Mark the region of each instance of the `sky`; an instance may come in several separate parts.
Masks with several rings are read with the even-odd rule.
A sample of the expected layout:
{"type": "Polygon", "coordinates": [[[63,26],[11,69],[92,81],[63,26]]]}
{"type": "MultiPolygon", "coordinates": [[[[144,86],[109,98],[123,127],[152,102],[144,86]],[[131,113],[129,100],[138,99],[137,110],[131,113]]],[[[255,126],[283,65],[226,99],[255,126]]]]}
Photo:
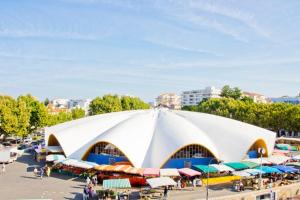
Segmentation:
{"type": "Polygon", "coordinates": [[[274,97],[286,95],[295,96],[300,92],[300,0],[294,0],[212,0],[69,0],[0,0],[0,93],[15,96],[30,93],[42,100],[46,98],[92,98],[106,94],[133,95],[138,96],[147,101],[151,101],[159,94],[165,92],[175,92],[179,94],[185,90],[201,89],[207,86],[221,87],[226,84],[238,87],[245,91],[261,93],[269,97],[274,97]]]}

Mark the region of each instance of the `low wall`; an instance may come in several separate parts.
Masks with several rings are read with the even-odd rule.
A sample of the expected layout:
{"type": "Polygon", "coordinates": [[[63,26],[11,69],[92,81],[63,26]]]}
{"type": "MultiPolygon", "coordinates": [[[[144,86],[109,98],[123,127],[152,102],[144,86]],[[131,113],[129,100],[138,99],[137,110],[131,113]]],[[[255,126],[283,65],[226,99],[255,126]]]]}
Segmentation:
{"type": "Polygon", "coordinates": [[[277,187],[274,188],[261,190],[257,191],[245,192],[232,195],[225,196],[219,197],[212,197],[209,199],[218,200],[229,200],[227,199],[234,200],[258,200],[257,197],[263,195],[270,195],[273,191],[275,195],[275,198],[270,198],[273,200],[286,200],[300,195],[300,183],[295,183],[289,185],[277,187]]]}

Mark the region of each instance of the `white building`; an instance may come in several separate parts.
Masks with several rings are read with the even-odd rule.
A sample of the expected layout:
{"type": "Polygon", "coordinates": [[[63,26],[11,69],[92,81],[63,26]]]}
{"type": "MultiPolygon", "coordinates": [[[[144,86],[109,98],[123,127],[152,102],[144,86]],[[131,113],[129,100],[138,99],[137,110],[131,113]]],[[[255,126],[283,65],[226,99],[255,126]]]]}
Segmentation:
{"type": "Polygon", "coordinates": [[[162,93],[164,94],[160,94],[156,99],[156,105],[159,106],[163,106],[173,109],[180,109],[181,107],[181,103],[180,96],[174,93],[162,93]]]}
{"type": "Polygon", "coordinates": [[[186,106],[197,105],[204,99],[216,98],[220,98],[221,90],[212,86],[210,87],[206,87],[205,89],[186,91],[182,92],[181,96],[181,100],[182,106],[186,106]]]}
{"type": "Polygon", "coordinates": [[[257,93],[247,92],[243,92],[243,96],[245,96],[250,98],[254,101],[252,102],[259,103],[268,103],[269,101],[269,99],[265,96],[257,93]]]}
{"type": "MultiPolygon", "coordinates": [[[[138,168],[171,166],[169,160],[180,162],[183,167],[184,159],[189,159],[192,163],[194,158],[201,159],[211,157],[228,162],[239,161],[247,157],[247,152],[263,147],[266,149],[265,156],[272,155],[276,136],[274,132],[242,122],[227,118],[203,113],[164,109],[159,109],[139,110],[118,112],[103,114],[87,117],[67,122],[51,127],[45,128],[47,146],[60,146],[64,153],[68,158],[81,159],[94,162],[93,158],[103,158],[103,156],[108,156],[116,158],[125,157],[133,166],[138,168]]],[[[105,164],[102,159],[96,161],[100,164],[105,164]]]]}
{"type": "Polygon", "coordinates": [[[89,106],[92,100],[90,99],[80,99],[78,100],[70,100],[68,104],[68,107],[69,109],[80,108],[84,110],[85,110],[86,115],[88,114],[89,106]]]}
{"type": "Polygon", "coordinates": [[[68,108],[69,102],[71,100],[67,99],[53,99],[51,102],[51,103],[55,108],[66,109],[68,108]]]}

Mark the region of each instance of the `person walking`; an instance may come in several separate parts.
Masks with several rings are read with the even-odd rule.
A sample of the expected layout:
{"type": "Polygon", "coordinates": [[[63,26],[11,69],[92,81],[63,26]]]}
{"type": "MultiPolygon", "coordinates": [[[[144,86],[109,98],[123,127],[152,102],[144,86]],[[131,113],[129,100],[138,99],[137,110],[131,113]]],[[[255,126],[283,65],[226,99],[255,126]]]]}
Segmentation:
{"type": "Polygon", "coordinates": [[[40,177],[42,180],[44,173],[44,168],[41,168],[40,171],[40,177]]]}
{"type": "Polygon", "coordinates": [[[33,171],[34,175],[34,176],[38,176],[38,169],[35,167],[33,171]]]}
{"type": "Polygon", "coordinates": [[[164,192],[164,199],[166,199],[168,194],[168,189],[165,185],[164,192]]]}
{"type": "Polygon", "coordinates": [[[87,185],[86,185],[83,190],[83,200],[88,200],[89,196],[89,190],[87,185]]]}
{"type": "Polygon", "coordinates": [[[49,166],[46,168],[46,173],[47,177],[50,177],[51,169],[49,166]]]}
{"type": "Polygon", "coordinates": [[[6,172],[6,168],[5,163],[2,163],[2,173],[4,174],[6,172]]]}

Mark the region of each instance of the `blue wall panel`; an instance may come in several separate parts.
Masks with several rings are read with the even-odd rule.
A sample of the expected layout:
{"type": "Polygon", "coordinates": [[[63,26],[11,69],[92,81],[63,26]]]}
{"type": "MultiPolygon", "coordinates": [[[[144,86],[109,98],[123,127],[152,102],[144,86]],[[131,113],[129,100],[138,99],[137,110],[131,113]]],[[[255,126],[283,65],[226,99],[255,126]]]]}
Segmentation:
{"type": "MultiPolygon", "coordinates": [[[[190,165],[208,165],[210,160],[213,158],[180,158],[176,159],[171,159],[162,167],[165,168],[183,168],[188,166],[185,166],[186,163],[189,162],[192,164],[190,165]]],[[[210,163],[213,164],[217,162],[213,161],[210,163]]]]}
{"type": "Polygon", "coordinates": [[[125,157],[119,157],[107,155],[98,154],[90,153],[87,159],[87,161],[94,162],[96,162],[98,164],[110,164],[110,159],[114,159],[115,162],[125,162],[129,160],[125,157]]]}

